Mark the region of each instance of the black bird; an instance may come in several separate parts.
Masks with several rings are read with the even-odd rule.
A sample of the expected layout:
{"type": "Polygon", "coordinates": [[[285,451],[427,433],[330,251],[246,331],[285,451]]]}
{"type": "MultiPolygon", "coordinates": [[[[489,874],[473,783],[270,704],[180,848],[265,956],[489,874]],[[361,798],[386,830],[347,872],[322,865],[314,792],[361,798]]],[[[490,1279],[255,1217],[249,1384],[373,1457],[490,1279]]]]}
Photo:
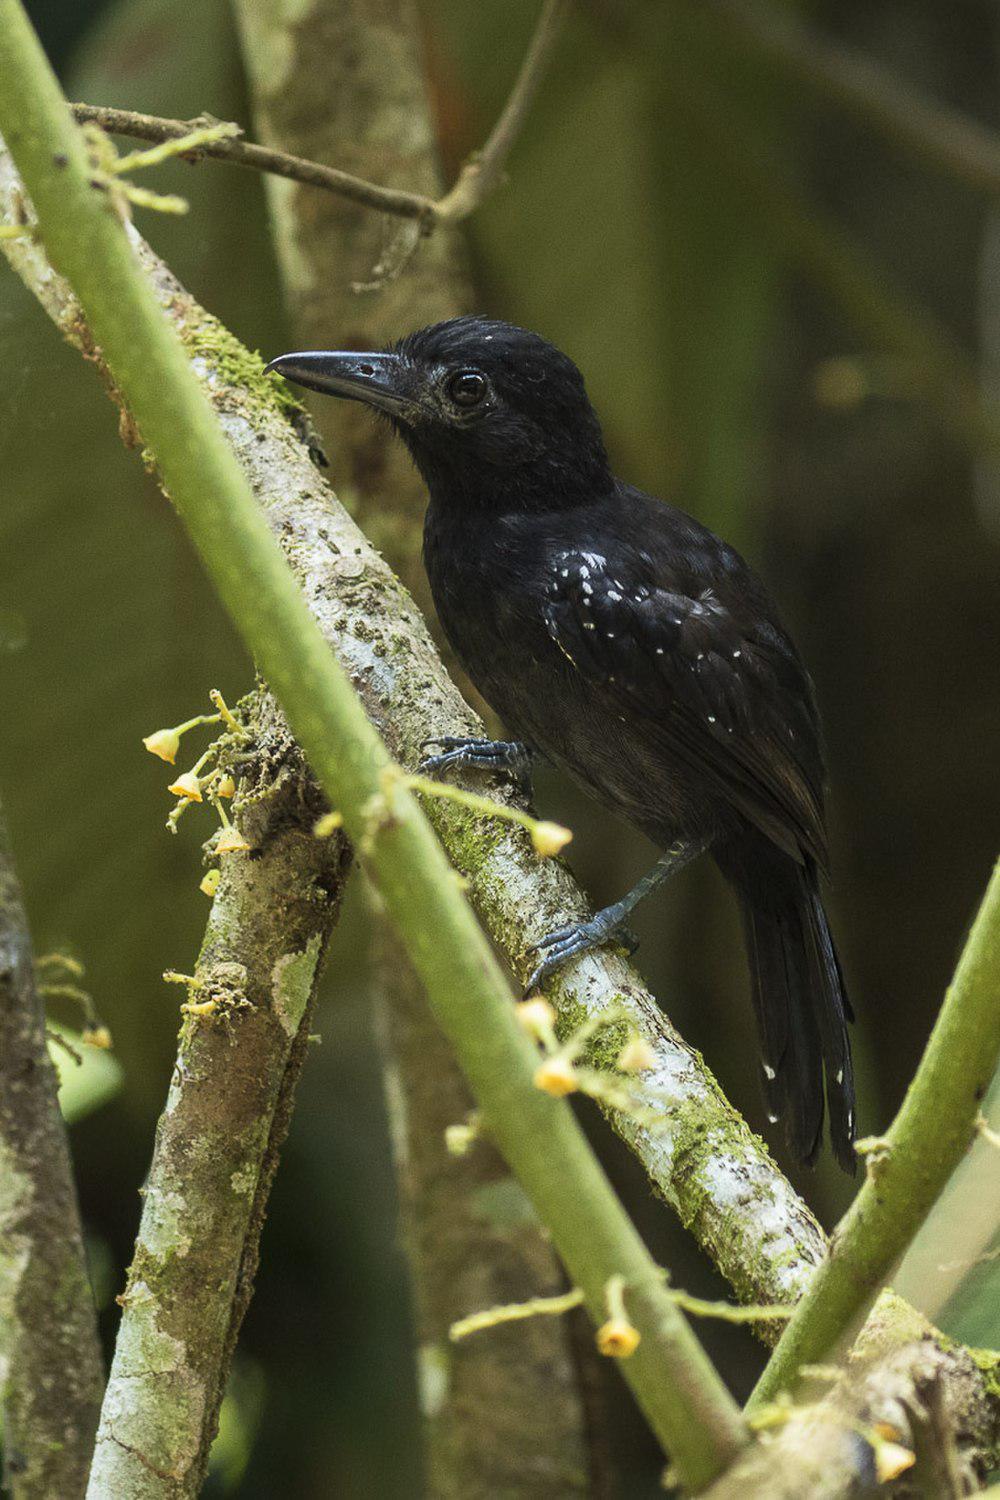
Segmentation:
{"type": "Polygon", "coordinates": [[[581,374],[569,358],[533,332],[479,317],[461,317],[415,332],[384,353],[308,352],[282,355],[268,367],[308,388],[361,401],[384,413],[407,445],[429,490],[423,557],[443,628],[470,677],[515,738],[509,741],[446,740],[426,765],[524,769],[536,751],[564,768],[596,798],[652,838],[665,853],[637,888],[589,921],[562,928],[541,940],[533,985],[570,957],[620,935],[637,901],[697,856],[709,851],[738,896],[745,931],[769,1116],[785,1117],[790,1147],[799,1159],[812,1162],[821,1142],[826,1087],[832,1147],[845,1170],[854,1170],[854,1087],[846,1020],[853,1019],[818,885],[827,861],[819,724],[810,678],[762,583],[734,549],[686,514],[614,477],[581,374]]]}

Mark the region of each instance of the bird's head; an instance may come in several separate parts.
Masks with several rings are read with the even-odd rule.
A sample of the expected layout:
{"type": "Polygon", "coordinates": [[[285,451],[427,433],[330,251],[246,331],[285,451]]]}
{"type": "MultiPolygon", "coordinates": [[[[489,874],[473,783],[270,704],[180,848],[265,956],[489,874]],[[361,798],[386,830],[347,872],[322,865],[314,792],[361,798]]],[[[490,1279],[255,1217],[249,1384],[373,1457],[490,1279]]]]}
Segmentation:
{"type": "Polygon", "coordinates": [[[508,506],[571,505],[598,495],[613,484],[600,428],[576,364],[540,336],[503,322],[467,315],[413,332],[385,352],[316,352],[291,353],[273,360],[268,367],[301,386],[363,403],[386,415],[408,446],[433,495],[508,506]]]}

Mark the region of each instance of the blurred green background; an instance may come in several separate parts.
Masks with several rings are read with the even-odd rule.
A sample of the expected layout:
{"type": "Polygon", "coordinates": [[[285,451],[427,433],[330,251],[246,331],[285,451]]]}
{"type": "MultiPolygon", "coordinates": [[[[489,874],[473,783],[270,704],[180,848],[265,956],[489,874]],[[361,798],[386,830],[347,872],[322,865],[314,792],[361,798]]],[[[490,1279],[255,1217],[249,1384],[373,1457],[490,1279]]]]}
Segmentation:
{"type": "MultiPolygon", "coordinates": [[[[992,383],[1000,330],[1000,236],[995,206],[844,117],[687,3],[619,5],[581,2],[510,169],[510,180],[470,226],[481,309],[538,328],[582,364],[620,473],[691,510],[737,543],[764,572],[813,668],[828,736],[835,877],[831,908],[856,1006],[862,1132],[885,1127],[916,1063],[997,849],[1000,826],[1000,469],[920,395],[928,375],[845,296],[838,226],[873,270],[874,303],[902,295],[904,328],[930,311],[992,383]]],[[[178,1024],[177,995],[159,981],[163,968],[189,966],[205,918],[194,816],[169,838],[164,769],[141,751],[141,735],[200,711],[210,686],[238,698],[251,670],[158,489],[119,442],[114,411],[95,379],[0,263],[0,777],[39,952],[62,948],[86,964],[88,985],[115,1038],[121,1086],[73,1120],[72,1141],[104,1332],[110,1341],[178,1024]]],[[[365,983],[370,915],[355,881],[333,952],[319,1028],[272,1201],[257,1290],[244,1330],[207,1493],[243,1497],[412,1496],[417,1490],[417,1426],[405,1276],[397,1244],[385,1113],[365,983]]],[[[223,0],[35,0],[28,7],[72,97],[182,117],[249,118],[235,39],[223,0]]],[[[732,907],[710,869],[697,868],[640,913],[641,967],[685,1035],[703,1050],[733,1101],[762,1128],[744,962],[732,907]]],[[[141,228],[197,296],[253,347],[278,353],[287,340],[260,183],[248,172],[173,164],[155,182],[191,200],[187,219],[141,216],[141,228]]],[[[986,0],[828,0],[808,6],[809,18],[984,122],[1000,126],[1000,16],[986,0]]],[[[1000,1344],[1000,1280],[995,1269],[1000,1200],[998,1158],[983,1144],[970,1157],[903,1268],[899,1286],[954,1335],[978,1345],[1000,1344]]],[[[483,137],[504,97],[538,9],[533,0],[424,0],[427,49],[449,172],[483,137]]],[[[598,903],[615,898],[648,860],[648,850],[553,776],[540,776],[539,803],[576,829],[572,862],[598,903]]],[[[722,1296],[721,1284],[600,1127],[603,1155],[653,1247],[690,1289],[722,1296]]],[[[612,1375],[626,1493],[656,1494],[657,1455],[612,1375]]],[[[707,1328],[706,1337],[738,1391],[750,1387],[761,1354],[741,1330],[707,1328]]],[[[851,1187],[826,1165],[793,1178],[827,1224],[844,1208],[851,1187]]]]}

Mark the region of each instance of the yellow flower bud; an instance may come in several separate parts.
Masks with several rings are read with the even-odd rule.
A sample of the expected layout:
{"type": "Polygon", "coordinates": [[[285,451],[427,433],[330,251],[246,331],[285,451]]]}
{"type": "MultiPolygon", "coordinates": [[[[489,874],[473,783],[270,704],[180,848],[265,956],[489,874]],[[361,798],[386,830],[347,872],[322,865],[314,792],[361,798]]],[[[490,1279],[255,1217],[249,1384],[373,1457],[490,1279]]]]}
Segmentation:
{"type": "Polygon", "coordinates": [[[476,1127],[467,1123],[457,1123],[446,1126],[444,1133],[445,1145],[449,1155],[458,1158],[466,1157],[477,1139],[478,1133],[476,1127]]]}
{"type": "Polygon", "coordinates": [[[85,1043],[101,1050],[110,1050],[112,1046],[112,1036],[108,1027],[103,1025],[85,1027],[80,1038],[85,1043]]]}
{"type": "Polygon", "coordinates": [[[640,1332],[625,1317],[611,1317],[597,1330],[596,1337],[597,1348],[602,1355],[615,1358],[623,1359],[633,1355],[641,1340],[640,1332]]]}
{"type": "Polygon", "coordinates": [[[217,892],[221,877],[221,871],[217,868],[211,868],[204,876],[199,885],[199,889],[209,898],[213,898],[217,892]]]}
{"type": "Polygon", "coordinates": [[[649,1042],[638,1033],[634,1033],[625,1044],[617,1059],[617,1067],[626,1072],[642,1072],[650,1069],[656,1064],[656,1056],[649,1042]]]}
{"type": "Polygon", "coordinates": [[[876,1421],[873,1425],[872,1431],[876,1434],[879,1439],[888,1442],[899,1442],[903,1436],[895,1425],[886,1421],[876,1421]]]}
{"type": "Polygon", "coordinates": [[[148,751],[170,764],[174,764],[180,745],[180,737],[176,729],[161,729],[143,738],[142,742],[148,751]]]}
{"type": "Polygon", "coordinates": [[[220,854],[228,852],[244,852],[249,850],[251,846],[234,827],[228,827],[223,829],[215,846],[215,853],[220,854]]]}
{"type": "Polygon", "coordinates": [[[341,813],[336,811],[329,811],[320,817],[313,825],[313,833],[316,838],[326,838],[343,826],[343,818],[341,813]]]}
{"type": "Polygon", "coordinates": [[[874,1454],[877,1480],[881,1484],[889,1484],[915,1463],[915,1453],[897,1442],[877,1442],[874,1446],[874,1454]]]}
{"type": "Polygon", "coordinates": [[[190,1001],[183,1003],[180,1007],[181,1012],[190,1015],[202,1017],[213,1014],[217,1008],[218,1001],[214,998],[210,998],[200,1002],[190,1001]]]}
{"type": "Polygon", "coordinates": [[[550,1003],[542,997],[524,1001],[515,1006],[515,1016],[522,1029],[530,1036],[538,1040],[550,1035],[556,1019],[556,1012],[550,1003]]]}
{"type": "Polygon", "coordinates": [[[541,820],[533,825],[531,831],[532,843],[537,854],[543,858],[554,856],[573,838],[570,830],[554,822],[541,820]]]}
{"type": "Polygon", "coordinates": [[[224,798],[233,798],[236,788],[234,778],[227,774],[222,776],[216,784],[215,789],[215,795],[224,798]]]}
{"type": "Polygon", "coordinates": [[[199,802],[203,801],[200,780],[193,772],[186,772],[179,776],[175,782],[168,786],[168,790],[176,796],[185,798],[191,801],[199,802]]]}
{"type": "Polygon", "coordinates": [[[555,1097],[562,1097],[578,1090],[578,1081],[572,1064],[564,1057],[554,1056],[541,1063],[534,1073],[533,1081],[536,1087],[555,1097]]]}

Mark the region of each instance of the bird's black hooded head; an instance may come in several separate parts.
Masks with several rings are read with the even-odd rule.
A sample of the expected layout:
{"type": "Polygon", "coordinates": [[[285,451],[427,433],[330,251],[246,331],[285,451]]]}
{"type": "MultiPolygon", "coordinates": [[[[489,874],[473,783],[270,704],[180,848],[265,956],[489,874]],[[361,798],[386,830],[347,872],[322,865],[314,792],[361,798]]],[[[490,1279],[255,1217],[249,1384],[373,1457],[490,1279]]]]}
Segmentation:
{"type": "Polygon", "coordinates": [[[310,352],[281,356],[268,367],[303,386],[365,403],[387,415],[409,448],[435,500],[517,509],[590,502],[613,486],[598,420],[588,399],[581,373],[568,357],[534,333],[500,321],[466,315],[413,332],[384,353],[310,352]]]}

